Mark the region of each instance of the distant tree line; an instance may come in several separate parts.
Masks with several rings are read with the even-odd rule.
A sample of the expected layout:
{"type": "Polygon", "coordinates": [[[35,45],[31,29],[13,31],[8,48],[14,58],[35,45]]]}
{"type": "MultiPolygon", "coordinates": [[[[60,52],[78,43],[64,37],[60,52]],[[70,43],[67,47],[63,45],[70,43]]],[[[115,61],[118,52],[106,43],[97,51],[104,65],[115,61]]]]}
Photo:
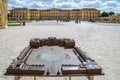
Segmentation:
{"type": "Polygon", "coordinates": [[[115,14],[115,13],[111,11],[112,12],[105,12],[105,11],[101,13],[100,16],[101,17],[107,17],[112,15],[115,14]]]}

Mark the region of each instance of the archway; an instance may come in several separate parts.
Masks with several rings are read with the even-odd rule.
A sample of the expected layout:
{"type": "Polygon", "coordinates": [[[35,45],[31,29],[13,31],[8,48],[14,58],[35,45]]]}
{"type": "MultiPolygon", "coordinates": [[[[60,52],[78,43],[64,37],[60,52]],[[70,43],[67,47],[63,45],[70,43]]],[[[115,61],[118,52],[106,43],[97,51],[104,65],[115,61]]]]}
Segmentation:
{"type": "Polygon", "coordinates": [[[8,8],[7,4],[8,6],[8,0],[0,0],[0,28],[4,29],[7,28],[7,21],[8,23],[7,19],[8,20],[7,18],[8,8]]]}

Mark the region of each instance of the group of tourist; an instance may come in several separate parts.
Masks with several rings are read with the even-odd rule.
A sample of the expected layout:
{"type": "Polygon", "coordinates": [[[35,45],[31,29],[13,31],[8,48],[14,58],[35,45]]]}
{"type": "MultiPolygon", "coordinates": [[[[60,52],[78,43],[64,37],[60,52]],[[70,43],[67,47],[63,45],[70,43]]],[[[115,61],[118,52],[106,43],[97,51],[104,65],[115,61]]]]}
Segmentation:
{"type": "Polygon", "coordinates": [[[75,21],[76,24],[81,23],[81,20],[77,19],[75,21]]]}
{"type": "MultiPolygon", "coordinates": [[[[68,19],[56,19],[57,23],[60,22],[70,22],[72,20],[68,19]]],[[[79,19],[75,19],[75,24],[81,23],[81,20],[79,19]]],[[[41,20],[36,20],[36,22],[40,21],[41,20]]],[[[42,21],[44,21],[43,19],[42,21]]],[[[51,21],[51,20],[50,19],[50,21],[51,21]]]]}

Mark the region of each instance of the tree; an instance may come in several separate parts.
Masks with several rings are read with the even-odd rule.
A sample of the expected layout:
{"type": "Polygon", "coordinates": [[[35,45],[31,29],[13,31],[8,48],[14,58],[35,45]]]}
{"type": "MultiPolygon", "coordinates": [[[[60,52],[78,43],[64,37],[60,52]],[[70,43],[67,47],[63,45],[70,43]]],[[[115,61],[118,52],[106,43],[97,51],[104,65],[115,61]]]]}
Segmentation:
{"type": "Polygon", "coordinates": [[[116,13],[113,12],[112,11],[108,12],[102,12],[100,15],[100,17],[107,17],[112,15],[116,13]]]}
{"type": "Polygon", "coordinates": [[[109,16],[108,12],[102,12],[100,16],[103,17],[108,17],[109,16]]]}
{"type": "Polygon", "coordinates": [[[7,14],[8,20],[10,19],[10,13],[7,14]]]}
{"type": "Polygon", "coordinates": [[[110,13],[109,11],[109,16],[114,15],[112,14],[116,14],[115,13],[111,11],[110,13]]]}

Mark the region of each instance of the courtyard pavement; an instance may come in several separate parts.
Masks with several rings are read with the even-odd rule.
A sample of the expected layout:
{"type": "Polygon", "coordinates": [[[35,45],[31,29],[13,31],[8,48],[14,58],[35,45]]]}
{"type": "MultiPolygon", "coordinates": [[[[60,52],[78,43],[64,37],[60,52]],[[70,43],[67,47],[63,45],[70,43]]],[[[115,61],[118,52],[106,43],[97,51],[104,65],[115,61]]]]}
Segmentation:
{"type": "MultiPolygon", "coordinates": [[[[93,23],[83,22],[80,24],[75,24],[74,21],[68,22],[58,22],[58,23],[55,21],[41,21],[37,22],[33,21],[34,22],[27,23],[26,26],[20,26],[12,27],[12,26],[6,29],[0,29],[0,80],[11,80],[14,78],[11,76],[4,76],[6,69],[13,60],[14,59],[18,56],[20,52],[24,47],[28,46],[29,42],[31,38],[45,38],[49,37],[66,38],[71,38],[75,40],[77,46],[82,48],[83,50],[87,52],[87,54],[99,64],[103,69],[103,72],[106,74],[103,76],[97,76],[96,75],[95,80],[120,80],[120,75],[119,77],[120,71],[120,25],[118,24],[108,24],[101,24],[93,23]]],[[[61,80],[64,78],[39,78],[38,76],[37,80],[61,80]]],[[[78,78],[73,77],[72,80],[87,80],[87,78],[85,77],[76,77],[78,78]]],[[[24,77],[20,80],[29,80],[34,79],[31,77],[24,77]]]]}

